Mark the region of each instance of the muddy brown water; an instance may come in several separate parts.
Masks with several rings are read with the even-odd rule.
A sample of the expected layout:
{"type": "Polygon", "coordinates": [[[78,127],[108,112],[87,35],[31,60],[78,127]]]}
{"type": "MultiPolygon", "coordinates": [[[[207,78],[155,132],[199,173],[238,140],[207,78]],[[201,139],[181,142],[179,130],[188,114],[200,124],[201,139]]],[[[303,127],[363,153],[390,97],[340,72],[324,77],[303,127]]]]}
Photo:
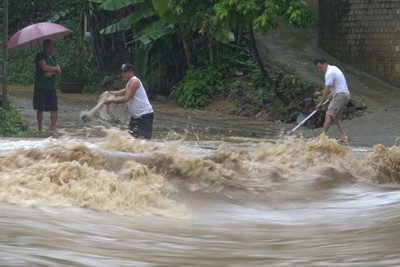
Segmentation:
{"type": "MultiPolygon", "coordinates": [[[[97,95],[60,95],[60,111],[59,130],[55,133],[32,134],[17,138],[4,138],[0,140],[0,181],[1,240],[0,261],[2,266],[270,266],[399,266],[398,248],[400,244],[399,185],[400,150],[395,146],[343,146],[326,137],[301,138],[281,135],[294,126],[226,115],[218,111],[191,111],[179,109],[168,103],[155,103],[156,116],[154,140],[148,141],[132,139],[124,130],[122,124],[114,125],[101,123],[83,124],[79,119],[80,112],[96,105],[97,95]]],[[[35,126],[34,113],[30,109],[30,92],[19,92],[14,103],[35,126]]]]}
{"type": "MultiPolygon", "coordinates": [[[[154,138],[150,141],[136,140],[127,135],[124,123],[112,124],[99,121],[84,125],[79,119],[80,111],[92,109],[99,95],[79,94],[60,94],[59,128],[57,132],[35,133],[35,114],[31,108],[31,89],[27,87],[10,87],[14,106],[26,117],[32,131],[23,137],[0,139],[0,210],[1,214],[0,251],[0,266],[241,266],[388,266],[400,266],[399,248],[400,224],[399,206],[400,154],[397,142],[399,125],[398,91],[391,87],[364,74],[346,69],[354,96],[366,103],[370,111],[365,116],[346,122],[351,145],[343,146],[328,138],[320,136],[320,129],[312,130],[301,127],[294,136],[288,137],[285,133],[296,125],[226,115],[231,103],[222,102],[202,111],[183,110],[170,102],[154,102],[155,111],[154,138]]],[[[298,38],[298,32],[287,30],[272,32],[265,40],[261,39],[262,51],[281,63],[294,68],[304,76],[320,81],[310,64],[314,57],[324,53],[315,48],[312,37],[298,38]]],[[[333,127],[331,137],[338,135],[333,127]]]]}

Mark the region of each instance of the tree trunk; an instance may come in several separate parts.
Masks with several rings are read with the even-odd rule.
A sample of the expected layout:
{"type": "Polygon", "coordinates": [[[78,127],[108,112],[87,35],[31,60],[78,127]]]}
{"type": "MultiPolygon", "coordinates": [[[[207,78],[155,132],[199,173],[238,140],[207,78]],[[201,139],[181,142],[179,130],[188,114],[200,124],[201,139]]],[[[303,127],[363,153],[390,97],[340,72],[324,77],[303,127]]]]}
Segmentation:
{"type": "Polygon", "coordinates": [[[0,40],[1,43],[2,41],[3,56],[1,60],[2,62],[2,71],[1,75],[2,85],[2,107],[5,109],[9,108],[8,107],[8,90],[7,86],[8,82],[8,51],[7,47],[8,37],[8,0],[4,0],[3,3],[3,7],[1,11],[0,12],[3,12],[3,40],[0,40]]]}
{"type": "Polygon", "coordinates": [[[266,70],[258,51],[255,40],[253,27],[250,22],[249,26],[250,44],[250,46],[254,57],[265,80],[267,84],[267,85],[271,86],[273,91],[278,98],[286,105],[289,105],[290,103],[289,99],[284,95],[276,88],[276,84],[274,83],[266,70]]]}
{"type": "Polygon", "coordinates": [[[186,57],[187,67],[190,68],[191,62],[191,55],[189,47],[186,40],[185,36],[181,36],[182,38],[182,42],[184,49],[185,55],[186,57]]]}
{"type": "Polygon", "coordinates": [[[209,61],[212,65],[214,62],[214,57],[213,46],[213,42],[211,38],[207,37],[208,55],[209,53],[209,61]]]}
{"type": "Polygon", "coordinates": [[[103,71],[105,70],[105,65],[103,59],[101,55],[101,51],[105,51],[104,46],[103,37],[99,34],[100,30],[99,25],[100,23],[95,15],[98,11],[96,6],[92,4],[90,4],[88,9],[86,11],[86,16],[88,25],[87,25],[91,34],[91,47],[93,55],[95,59],[98,70],[103,71]]]}

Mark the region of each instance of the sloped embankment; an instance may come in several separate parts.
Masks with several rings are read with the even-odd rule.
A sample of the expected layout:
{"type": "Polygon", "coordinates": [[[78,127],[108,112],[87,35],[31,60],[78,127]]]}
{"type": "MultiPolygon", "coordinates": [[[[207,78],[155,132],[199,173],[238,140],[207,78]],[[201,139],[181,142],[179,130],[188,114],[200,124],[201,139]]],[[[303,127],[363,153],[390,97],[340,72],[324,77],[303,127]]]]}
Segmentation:
{"type": "MultiPolygon", "coordinates": [[[[330,56],[327,52],[318,48],[317,43],[317,29],[313,28],[305,29],[294,29],[281,24],[277,29],[269,31],[266,35],[258,35],[257,39],[260,52],[263,57],[267,57],[277,63],[293,69],[303,77],[308,80],[319,83],[323,86],[323,76],[315,71],[313,63],[314,59],[322,57],[327,59],[330,64],[336,65],[341,68],[345,75],[353,98],[358,102],[364,103],[367,108],[367,113],[363,116],[344,121],[349,135],[351,145],[370,146],[377,144],[383,144],[389,146],[396,145],[396,140],[400,135],[399,128],[400,130],[400,108],[398,104],[400,100],[400,89],[361,71],[343,63],[330,56]]],[[[322,130],[299,129],[307,137],[311,137],[319,135],[322,130]]],[[[331,129],[330,133],[334,138],[338,134],[335,125],[331,129]]]]}

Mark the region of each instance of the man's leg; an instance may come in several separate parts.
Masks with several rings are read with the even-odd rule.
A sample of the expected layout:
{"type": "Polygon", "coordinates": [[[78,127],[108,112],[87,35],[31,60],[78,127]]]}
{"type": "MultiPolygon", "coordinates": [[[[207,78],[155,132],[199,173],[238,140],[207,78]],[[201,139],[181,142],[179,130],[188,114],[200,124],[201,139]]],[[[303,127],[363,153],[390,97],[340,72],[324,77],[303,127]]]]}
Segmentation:
{"type": "Polygon", "coordinates": [[[51,118],[51,125],[50,130],[55,130],[56,128],[58,113],[58,111],[51,111],[50,120],[51,118]]]}
{"type": "Polygon", "coordinates": [[[43,111],[37,111],[37,119],[38,131],[41,132],[42,130],[43,115],[43,111]]]}
{"type": "Polygon", "coordinates": [[[140,117],[138,121],[138,135],[143,138],[147,139],[151,139],[152,135],[153,126],[154,114],[155,113],[151,113],[149,114],[145,114],[140,117]]]}
{"type": "Polygon", "coordinates": [[[344,142],[348,142],[348,138],[346,133],[344,124],[342,120],[338,118],[334,118],[334,122],[335,122],[341,134],[341,136],[339,140],[340,141],[344,142]]]}
{"type": "Polygon", "coordinates": [[[128,127],[129,130],[128,131],[133,137],[138,138],[138,127],[137,120],[135,118],[131,117],[130,120],[128,127]]]}
{"type": "Polygon", "coordinates": [[[323,127],[323,132],[326,136],[328,133],[328,131],[332,123],[332,116],[326,113],[325,117],[325,121],[323,127]]]}

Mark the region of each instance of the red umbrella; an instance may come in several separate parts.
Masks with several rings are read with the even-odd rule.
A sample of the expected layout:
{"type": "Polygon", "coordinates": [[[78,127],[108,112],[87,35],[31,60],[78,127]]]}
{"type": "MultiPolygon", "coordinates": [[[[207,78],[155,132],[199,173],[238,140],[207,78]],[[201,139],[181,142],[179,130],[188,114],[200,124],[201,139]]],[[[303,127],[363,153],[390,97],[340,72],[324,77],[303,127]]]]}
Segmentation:
{"type": "Polygon", "coordinates": [[[33,24],[22,29],[13,35],[8,42],[8,50],[11,52],[16,51],[20,49],[26,48],[30,48],[40,46],[41,42],[46,39],[52,39],[52,40],[56,39],[61,38],[73,32],[72,31],[58,24],[50,22],[43,22],[39,23],[33,24]]]}

